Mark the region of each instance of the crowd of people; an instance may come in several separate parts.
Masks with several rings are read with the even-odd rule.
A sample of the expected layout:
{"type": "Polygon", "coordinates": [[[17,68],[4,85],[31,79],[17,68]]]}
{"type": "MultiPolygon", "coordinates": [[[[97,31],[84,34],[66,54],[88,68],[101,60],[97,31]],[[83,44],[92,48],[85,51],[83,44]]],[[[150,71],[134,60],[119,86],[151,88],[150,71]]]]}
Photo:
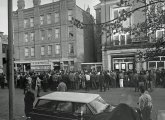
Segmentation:
{"type": "MultiPolygon", "coordinates": [[[[40,97],[40,92],[41,88],[45,93],[49,90],[54,91],[62,91],[64,92],[68,90],[76,90],[83,89],[87,91],[91,90],[91,89],[95,90],[99,90],[101,92],[108,90],[111,88],[135,87],[135,92],[139,92],[139,90],[142,94],[139,98],[139,107],[141,111],[142,115],[146,120],[150,120],[151,113],[152,107],[152,101],[151,96],[148,94],[147,90],[153,91],[154,87],[161,87],[165,88],[165,69],[159,70],[160,69],[155,70],[153,69],[151,70],[143,70],[139,72],[138,74],[136,70],[132,71],[132,70],[126,72],[124,71],[107,71],[109,70],[96,72],[97,71],[74,71],[66,72],[62,70],[60,71],[38,72],[16,73],[14,79],[15,83],[15,87],[23,89],[25,96],[24,102],[28,104],[24,106],[30,106],[29,104],[33,105],[32,102],[33,104],[35,98],[34,93],[30,90],[32,89],[37,91],[37,96],[35,97],[40,97]],[[31,103],[28,103],[30,99],[31,103]]],[[[5,87],[6,82],[6,78],[4,74],[2,74],[4,73],[0,74],[0,80],[1,88],[4,89],[5,87]]],[[[25,107],[25,111],[26,115],[27,116],[32,107],[25,107]]]]}
{"type": "MultiPolygon", "coordinates": [[[[158,69],[156,70],[146,70],[148,71],[143,70],[139,72],[138,74],[136,70],[132,71],[132,70],[126,72],[124,71],[107,71],[109,70],[96,72],[97,71],[75,71],[65,72],[61,70],[61,71],[38,72],[18,73],[15,74],[15,86],[18,88],[24,89],[24,94],[26,91],[26,87],[30,85],[30,88],[38,90],[37,96],[39,96],[40,90],[41,88],[45,93],[49,88],[49,90],[56,91],[60,82],[66,83],[67,89],[74,90],[85,89],[83,90],[98,89],[101,91],[105,91],[111,88],[116,88],[121,87],[119,88],[126,87],[135,87],[135,92],[139,90],[139,86],[144,86],[146,90],[150,90],[152,91],[154,87],[161,87],[165,88],[165,69],[160,70],[158,69]]],[[[0,81],[2,90],[5,86],[5,75],[2,73],[0,76],[0,81]]]]}

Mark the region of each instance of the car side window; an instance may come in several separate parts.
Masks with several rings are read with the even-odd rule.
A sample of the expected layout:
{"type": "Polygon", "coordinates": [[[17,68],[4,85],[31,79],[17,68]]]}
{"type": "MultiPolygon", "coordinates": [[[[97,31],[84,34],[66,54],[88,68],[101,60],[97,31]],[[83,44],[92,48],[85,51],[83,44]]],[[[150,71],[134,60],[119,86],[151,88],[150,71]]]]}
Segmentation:
{"type": "Polygon", "coordinates": [[[93,113],[91,111],[86,104],[80,103],[75,103],[74,107],[75,105],[74,111],[75,109],[75,113],[87,115],[91,115],[93,113]]]}
{"type": "Polygon", "coordinates": [[[39,100],[35,107],[35,108],[39,109],[43,109],[52,110],[52,107],[55,106],[56,106],[57,102],[56,101],[46,100],[39,100]]]}
{"type": "Polygon", "coordinates": [[[58,102],[56,107],[55,111],[68,112],[68,113],[73,112],[73,106],[72,102],[58,102]]]}

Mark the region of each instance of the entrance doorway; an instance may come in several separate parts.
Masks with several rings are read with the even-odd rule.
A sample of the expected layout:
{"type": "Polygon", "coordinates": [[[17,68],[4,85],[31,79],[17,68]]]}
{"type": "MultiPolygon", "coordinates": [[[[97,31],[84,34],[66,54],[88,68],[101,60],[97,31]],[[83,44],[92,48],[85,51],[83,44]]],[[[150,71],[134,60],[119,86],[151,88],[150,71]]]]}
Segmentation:
{"type": "Polygon", "coordinates": [[[113,58],[113,70],[119,71],[123,70],[124,71],[133,70],[134,68],[134,58],[132,57],[128,57],[124,58],[113,58]]]}
{"type": "Polygon", "coordinates": [[[59,71],[60,69],[60,62],[55,62],[53,63],[54,71],[59,71]]]}

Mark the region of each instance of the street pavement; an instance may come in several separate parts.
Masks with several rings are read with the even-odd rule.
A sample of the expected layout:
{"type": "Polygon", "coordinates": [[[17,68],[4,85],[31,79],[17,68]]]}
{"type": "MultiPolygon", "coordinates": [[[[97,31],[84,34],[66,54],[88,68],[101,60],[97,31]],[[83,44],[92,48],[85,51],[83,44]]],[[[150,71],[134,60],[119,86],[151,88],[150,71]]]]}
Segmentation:
{"type": "MultiPolygon", "coordinates": [[[[138,107],[137,103],[139,98],[140,94],[139,92],[134,92],[134,89],[132,88],[113,88],[109,90],[108,90],[105,92],[100,92],[97,90],[89,90],[88,92],[92,93],[96,93],[100,94],[103,98],[104,100],[113,105],[116,105],[120,103],[125,103],[133,107],[138,107]]],[[[161,88],[157,88],[152,92],[150,93],[152,97],[153,101],[153,106],[152,116],[152,120],[156,120],[156,118],[158,110],[165,110],[165,102],[164,104],[165,98],[165,89],[161,88]]],[[[15,89],[14,106],[15,106],[14,115],[16,120],[23,120],[22,116],[24,116],[24,97],[23,90],[21,89],[15,89]]],[[[0,120],[8,120],[9,118],[9,91],[6,87],[6,89],[0,89],[0,120]]],[[[41,96],[47,94],[51,92],[52,91],[47,91],[49,92],[41,92],[41,96]]],[[[83,90],[78,90],[80,91],[74,91],[77,92],[87,92],[83,90]]],[[[36,96],[36,92],[34,90],[35,94],[36,96]]],[[[37,99],[36,97],[36,99],[35,102],[37,99]]]]}

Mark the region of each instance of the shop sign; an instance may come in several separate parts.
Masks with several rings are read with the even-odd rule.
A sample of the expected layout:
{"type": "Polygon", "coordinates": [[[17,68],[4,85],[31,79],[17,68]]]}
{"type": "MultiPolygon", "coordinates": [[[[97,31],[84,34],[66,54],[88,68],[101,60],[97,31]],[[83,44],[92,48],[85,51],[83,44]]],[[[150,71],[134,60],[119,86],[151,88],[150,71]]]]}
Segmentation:
{"type": "Polygon", "coordinates": [[[50,65],[49,62],[50,61],[32,61],[31,64],[31,66],[36,65],[50,65]]]}
{"type": "Polygon", "coordinates": [[[49,65],[40,65],[36,66],[31,66],[31,69],[34,70],[46,70],[51,69],[51,66],[49,65]]]}

